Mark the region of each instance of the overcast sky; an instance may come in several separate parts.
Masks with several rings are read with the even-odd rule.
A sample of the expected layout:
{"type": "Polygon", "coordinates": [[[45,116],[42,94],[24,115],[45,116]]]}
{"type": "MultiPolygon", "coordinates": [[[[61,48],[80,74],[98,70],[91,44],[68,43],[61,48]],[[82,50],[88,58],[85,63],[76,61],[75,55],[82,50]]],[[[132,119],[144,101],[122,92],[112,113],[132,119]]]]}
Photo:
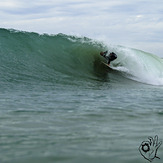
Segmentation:
{"type": "Polygon", "coordinates": [[[35,0],[31,1],[27,0],[0,0],[0,28],[12,28],[25,31],[30,31],[34,32],[54,34],[61,33],[75,35],[79,35],[106,41],[108,43],[119,45],[122,45],[139,49],[159,55],[163,57],[163,0],[35,0]]]}

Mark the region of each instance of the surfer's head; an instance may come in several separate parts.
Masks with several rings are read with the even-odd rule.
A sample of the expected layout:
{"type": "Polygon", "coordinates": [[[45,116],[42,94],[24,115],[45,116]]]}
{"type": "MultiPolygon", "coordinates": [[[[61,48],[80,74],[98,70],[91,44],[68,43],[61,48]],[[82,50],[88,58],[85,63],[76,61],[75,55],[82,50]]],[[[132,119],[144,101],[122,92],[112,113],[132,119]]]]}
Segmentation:
{"type": "Polygon", "coordinates": [[[100,55],[103,56],[107,54],[109,52],[107,51],[103,52],[100,52],[100,55]]]}

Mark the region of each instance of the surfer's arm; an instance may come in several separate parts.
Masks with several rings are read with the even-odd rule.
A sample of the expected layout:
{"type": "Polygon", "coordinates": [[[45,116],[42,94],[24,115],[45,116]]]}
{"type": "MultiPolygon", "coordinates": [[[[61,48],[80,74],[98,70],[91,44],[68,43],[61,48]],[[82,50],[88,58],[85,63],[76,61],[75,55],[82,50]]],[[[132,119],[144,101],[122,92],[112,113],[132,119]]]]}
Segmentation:
{"type": "Polygon", "coordinates": [[[106,53],[107,55],[108,51],[104,51],[106,52],[103,52],[103,55],[106,59],[106,53]]]}
{"type": "Polygon", "coordinates": [[[107,51],[103,52],[100,52],[100,55],[106,58],[106,54],[109,52],[107,51]]]}

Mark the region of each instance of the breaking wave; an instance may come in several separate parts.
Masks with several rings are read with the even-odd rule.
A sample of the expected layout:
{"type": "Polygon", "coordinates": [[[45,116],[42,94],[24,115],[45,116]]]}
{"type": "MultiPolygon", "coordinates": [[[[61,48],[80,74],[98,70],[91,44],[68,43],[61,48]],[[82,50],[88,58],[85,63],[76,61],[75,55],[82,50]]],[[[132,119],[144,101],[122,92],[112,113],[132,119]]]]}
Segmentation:
{"type": "Polygon", "coordinates": [[[70,36],[62,34],[52,35],[34,33],[18,31],[14,30],[0,29],[0,74],[1,78],[0,81],[1,85],[8,83],[27,83],[31,84],[33,82],[48,82],[64,84],[82,84],[81,81],[88,82],[95,80],[106,80],[110,78],[109,82],[121,82],[121,80],[126,78],[144,83],[156,85],[163,85],[163,63],[162,59],[152,54],[147,53],[139,50],[120,46],[113,46],[105,44],[96,40],[93,40],[86,37],[82,37],[70,36]],[[111,63],[112,71],[101,62],[105,60],[99,55],[99,52],[104,50],[113,51],[117,54],[118,58],[111,63]]]}

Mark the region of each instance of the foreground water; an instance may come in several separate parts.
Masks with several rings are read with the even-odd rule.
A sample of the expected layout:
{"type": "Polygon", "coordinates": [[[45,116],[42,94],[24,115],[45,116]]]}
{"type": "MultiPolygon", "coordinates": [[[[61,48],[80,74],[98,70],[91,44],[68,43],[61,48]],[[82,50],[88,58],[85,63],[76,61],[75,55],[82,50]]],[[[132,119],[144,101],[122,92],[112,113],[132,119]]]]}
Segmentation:
{"type": "MultiPolygon", "coordinates": [[[[102,59],[99,56],[99,51],[109,48],[100,43],[94,42],[86,38],[78,38],[61,35],[55,36],[41,35],[1,29],[0,50],[1,61],[0,72],[1,77],[0,88],[0,162],[11,163],[52,163],[56,162],[71,163],[81,162],[96,163],[108,163],[112,162],[119,163],[125,163],[130,162],[135,163],[148,162],[141,155],[138,149],[142,142],[148,140],[148,137],[158,135],[159,141],[163,139],[163,129],[162,72],[162,61],[157,57],[137,50],[121,47],[108,47],[117,52],[119,57],[112,65],[114,70],[110,70],[101,63],[102,59]],[[130,65],[127,61],[126,60],[130,61],[130,65]]],[[[163,148],[161,145],[156,154],[160,159],[155,158],[153,162],[162,162],[163,156],[163,148]]]]}

